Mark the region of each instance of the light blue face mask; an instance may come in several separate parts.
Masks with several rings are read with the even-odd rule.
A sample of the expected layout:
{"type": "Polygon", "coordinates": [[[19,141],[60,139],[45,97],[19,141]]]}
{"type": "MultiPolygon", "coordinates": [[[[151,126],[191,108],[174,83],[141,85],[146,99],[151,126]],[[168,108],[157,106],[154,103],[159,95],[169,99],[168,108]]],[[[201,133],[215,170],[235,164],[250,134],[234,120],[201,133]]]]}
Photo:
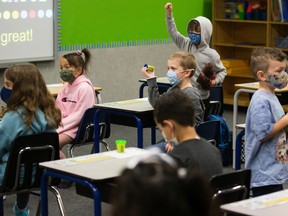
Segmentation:
{"type": "Polygon", "coordinates": [[[201,41],[201,34],[189,33],[189,37],[193,44],[195,45],[199,45],[201,41]]]}
{"type": "Polygon", "coordinates": [[[170,83],[170,84],[174,85],[178,85],[181,81],[182,80],[177,77],[177,73],[174,71],[170,69],[169,69],[166,75],[170,83]]]}

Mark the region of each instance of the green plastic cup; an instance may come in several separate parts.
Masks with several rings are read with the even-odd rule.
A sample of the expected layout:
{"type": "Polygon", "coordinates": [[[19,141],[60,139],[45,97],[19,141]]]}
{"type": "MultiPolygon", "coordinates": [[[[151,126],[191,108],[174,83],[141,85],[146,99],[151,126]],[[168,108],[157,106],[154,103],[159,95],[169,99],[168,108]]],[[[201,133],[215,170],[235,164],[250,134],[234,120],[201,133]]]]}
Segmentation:
{"type": "Polygon", "coordinates": [[[120,153],[124,153],[126,144],[126,140],[116,140],[115,142],[116,144],[117,152],[120,153]]]}

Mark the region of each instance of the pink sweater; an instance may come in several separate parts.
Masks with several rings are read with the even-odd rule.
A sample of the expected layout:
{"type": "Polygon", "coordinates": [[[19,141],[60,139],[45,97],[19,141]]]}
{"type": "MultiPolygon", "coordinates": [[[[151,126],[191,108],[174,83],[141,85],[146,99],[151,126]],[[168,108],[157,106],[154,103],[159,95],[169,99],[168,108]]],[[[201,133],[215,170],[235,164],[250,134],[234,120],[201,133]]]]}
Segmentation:
{"type": "Polygon", "coordinates": [[[62,125],[57,130],[58,134],[64,133],[73,138],[75,138],[78,128],[79,123],[86,109],[93,107],[96,101],[96,97],[93,84],[91,82],[85,75],[81,75],[71,84],[65,82],[57,97],[56,102],[61,111],[62,115],[62,125]]]}

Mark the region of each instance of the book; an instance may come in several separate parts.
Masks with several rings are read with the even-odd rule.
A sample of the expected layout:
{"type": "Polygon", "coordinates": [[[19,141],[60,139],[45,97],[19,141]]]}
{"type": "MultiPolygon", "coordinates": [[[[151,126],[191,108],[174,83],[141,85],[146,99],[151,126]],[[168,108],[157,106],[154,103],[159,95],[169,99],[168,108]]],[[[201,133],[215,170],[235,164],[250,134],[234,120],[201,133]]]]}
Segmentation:
{"type": "Polygon", "coordinates": [[[288,0],[282,0],[283,15],[283,20],[284,22],[288,22],[288,0]]]}
{"type": "Polygon", "coordinates": [[[272,20],[275,22],[281,21],[280,13],[279,4],[279,0],[271,0],[271,10],[272,20]]]}

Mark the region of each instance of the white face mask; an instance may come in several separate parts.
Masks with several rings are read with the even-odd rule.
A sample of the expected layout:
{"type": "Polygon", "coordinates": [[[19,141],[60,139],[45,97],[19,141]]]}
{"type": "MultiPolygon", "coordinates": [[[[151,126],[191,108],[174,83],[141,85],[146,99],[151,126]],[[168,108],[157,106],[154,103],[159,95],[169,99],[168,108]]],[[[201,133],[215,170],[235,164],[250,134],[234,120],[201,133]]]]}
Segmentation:
{"type": "Polygon", "coordinates": [[[179,144],[179,143],[176,137],[175,138],[173,133],[173,138],[172,139],[168,141],[166,136],[164,132],[162,130],[161,132],[163,137],[165,141],[165,142],[169,143],[173,146],[175,146],[179,144]]]}

